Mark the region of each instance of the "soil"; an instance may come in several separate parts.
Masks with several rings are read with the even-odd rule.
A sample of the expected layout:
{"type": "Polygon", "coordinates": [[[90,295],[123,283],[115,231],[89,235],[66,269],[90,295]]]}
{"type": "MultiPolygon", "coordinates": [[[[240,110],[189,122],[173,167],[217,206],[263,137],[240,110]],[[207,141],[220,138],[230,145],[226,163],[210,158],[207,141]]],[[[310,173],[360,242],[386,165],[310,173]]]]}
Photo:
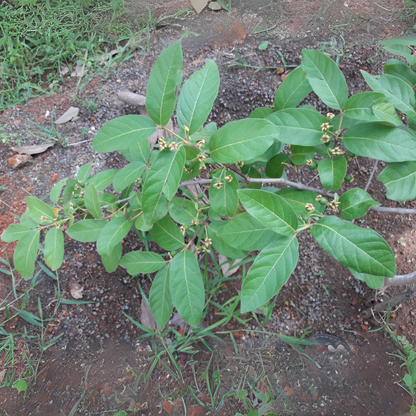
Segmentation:
{"type": "MultiPolygon", "coordinates": [[[[281,415],[404,415],[410,410],[412,397],[397,384],[404,376],[401,360],[394,355],[399,348],[384,331],[368,332],[384,323],[382,315],[364,319],[361,312],[388,295],[370,289],[322,251],[307,233],[300,237],[300,260],[292,276],[280,293],[265,331],[298,337],[307,334],[331,334],[345,340],[352,351],[331,352],[326,346],[307,346],[303,354],[274,336],[257,333],[260,325],[252,318],[246,328],[236,321],[221,329],[233,331],[236,349],[228,338],[207,341],[214,354],[205,345],[195,344],[191,354],[180,353],[177,358],[184,380],[183,384],[169,374],[160,363],[150,372],[156,349],[163,348],[148,338],[136,339],[144,333],[126,318],[123,312],[140,322],[142,297],[139,286],[148,294],[151,281],[144,277],[132,281],[121,267],[111,274],[105,271],[93,244],[83,244],[67,239],[64,264],[58,273],[62,299],[72,300],[71,290],[82,288],[82,299],[92,302],[84,305],[61,304],[55,314],[57,282],[41,270],[37,286],[31,289],[26,310],[37,315],[39,299],[46,319],[46,341],[61,334],[59,341],[44,353],[40,362],[36,382],[26,397],[9,387],[0,389],[0,415],[112,415],[122,410],[140,415],[173,414],[208,414],[233,415],[237,412],[247,413],[242,400],[225,393],[246,389],[251,407],[260,408],[253,391],[272,392],[271,412],[281,415]],[[201,374],[210,364],[209,374],[218,369],[222,379],[213,411],[206,383],[201,374]]],[[[43,198],[57,181],[75,175],[80,166],[95,158],[94,172],[127,164],[118,151],[108,155],[96,154],[91,147],[92,138],[105,122],[119,116],[138,113],[136,107],[117,101],[116,92],[123,90],[144,94],[152,66],[163,48],[180,38],[186,29],[194,33],[183,39],[185,78],[201,67],[207,59],[215,59],[221,74],[220,92],[209,120],[219,125],[248,116],[254,108],[272,105],[275,91],[288,69],[281,71],[228,66],[236,60],[236,51],[253,66],[281,66],[283,56],[288,65],[299,65],[301,49],[325,47],[339,63],[352,94],[366,89],[359,69],[379,74],[389,56],[379,49],[379,41],[411,33],[412,19],[402,19],[405,5],[401,0],[309,0],[234,0],[232,13],[205,10],[200,14],[166,20],[150,37],[150,50],[145,53],[138,50],[136,55],[104,75],[86,77],[78,87],[78,80],[65,78],[59,94],[42,96],[0,114],[0,125],[6,125],[5,133],[26,145],[44,143],[45,137],[58,139],[54,146],[21,167],[12,170],[7,161],[13,154],[12,143],[0,143],[1,194],[0,231],[4,229],[25,211],[25,196],[29,194],[43,198]],[[71,105],[81,108],[78,119],[58,126],[51,122],[64,113],[71,105]],[[257,45],[266,40],[271,42],[266,50],[259,50],[257,45]]],[[[397,256],[397,274],[405,274],[414,271],[416,241],[414,217],[369,212],[361,226],[375,229],[388,241],[397,256]]],[[[412,342],[416,340],[415,300],[398,307],[391,315],[394,331],[412,342]]],[[[366,184],[373,168],[373,162],[359,157],[350,168],[355,180],[343,186],[340,192],[366,184]]],[[[5,324],[6,331],[22,332],[25,325],[35,341],[27,346],[35,358],[39,357],[39,330],[17,317],[5,324]]],[[[384,186],[374,178],[370,186],[372,197],[384,206],[412,207],[411,203],[399,203],[387,200],[384,186]]],[[[242,282],[236,279],[227,284],[216,300],[221,303],[237,294],[242,282]]],[[[9,275],[0,273],[0,301],[12,296],[13,282],[9,275]]],[[[321,185],[309,170],[302,169],[297,178],[289,171],[288,176],[316,187],[321,185]]],[[[132,232],[124,240],[124,253],[142,247],[132,232]]],[[[14,245],[0,242],[0,257],[12,258],[14,245]]],[[[327,108],[312,94],[304,101],[326,114],[327,108]]],[[[180,10],[187,1],[166,3],[165,13],[180,10]]],[[[21,295],[31,287],[16,276],[16,294],[21,295]]],[[[208,324],[220,319],[214,308],[205,319],[208,324]]],[[[379,162],[374,177],[385,167],[379,162]]]]}

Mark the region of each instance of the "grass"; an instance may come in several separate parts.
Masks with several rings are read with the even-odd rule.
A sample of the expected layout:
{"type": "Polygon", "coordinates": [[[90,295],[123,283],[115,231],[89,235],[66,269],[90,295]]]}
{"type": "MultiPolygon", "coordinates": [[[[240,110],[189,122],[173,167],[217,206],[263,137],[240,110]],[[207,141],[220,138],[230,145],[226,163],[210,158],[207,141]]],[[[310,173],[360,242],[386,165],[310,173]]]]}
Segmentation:
{"type": "Polygon", "coordinates": [[[38,263],[40,269],[31,281],[30,286],[25,289],[22,294],[18,294],[18,289],[23,280],[16,281],[13,268],[7,259],[0,258],[0,262],[8,269],[1,267],[0,271],[10,276],[13,284],[12,289],[0,303],[0,311],[4,318],[0,324],[0,387],[11,386],[17,389],[19,393],[23,391],[25,395],[36,382],[37,373],[42,359],[43,353],[56,343],[64,335],[61,334],[52,338],[48,338],[48,326],[56,315],[61,304],[80,304],[89,302],[62,299],[58,275],[40,263],[38,263]],[[31,291],[42,281],[39,277],[41,270],[56,281],[54,307],[50,317],[44,316],[45,305],[42,305],[40,298],[37,298],[37,311],[36,315],[27,310],[30,300],[31,291]],[[16,318],[21,318],[26,324],[21,332],[10,332],[6,330],[6,324],[16,318]]]}
{"type": "Polygon", "coordinates": [[[44,2],[33,0],[14,0],[15,8],[4,2],[0,5],[0,88],[2,92],[0,99],[0,112],[17,104],[23,104],[26,100],[48,92],[56,92],[63,79],[62,71],[68,68],[68,76],[75,69],[76,65],[82,65],[87,73],[102,68],[103,64],[111,64],[116,60],[123,60],[130,51],[119,46],[136,32],[142,29],[139,23],[117,23],[117,19],[126,12],[122,0],[48,0],[44,2]],[[104,63],[102,51],[118,48],[119,52],[114,59],[108,59],[104,63]]]}

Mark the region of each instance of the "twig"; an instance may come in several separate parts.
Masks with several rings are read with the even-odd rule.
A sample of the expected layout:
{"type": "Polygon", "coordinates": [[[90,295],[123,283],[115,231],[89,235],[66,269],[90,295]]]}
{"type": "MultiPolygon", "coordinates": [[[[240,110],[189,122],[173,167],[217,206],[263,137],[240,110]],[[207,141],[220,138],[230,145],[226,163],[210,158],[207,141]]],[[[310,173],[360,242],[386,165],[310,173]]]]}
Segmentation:
{"type": "Polygon", "coordinates": [[[207,223],[208,223],[209,217],[207,216],[208,217],[204,220],[199,229],[189,242],[188,241],[186,248],[190,247],[193,242],[202,230],[207,223]]]}
{"type": "MultiPolygon", "coordinates": [[[[289,186],[301,190],[308,191],[312,191],[321,195],[326,196],[332,199],[334,196],[334,194],[325,190],[308,186],[303,184],[297,183],[286,179],[280,178],[249,178],[248,180],[242,179],[238,179],[239,182],[244,183],[266,183],[280,184],[285,186],[289,186]]],[[[391,214],[412,215],[416,215],[416,209],[398,208],[392,208],[386,207],[375,206],[368,208],[370,210],[382,213],[391,214]]],[[[180,186],[194,185],[199,184],[210,184],[212,180],[210,179],[200,179],[198,180],[193,180],[182,182],[180,186]]]]}
{"type": "Polygon", "coordinates": [[[376,305],[364,311],[362,314],[363,317],[368,318],[372,315],[373,311],[378,312],[384,311],[397,305],[416,296],[416,287],[409,288],[405,291],[395,295],[391,297],[387,300],[376,305]]]}
{"type": "Polygon", "coordinates": [[[77,410],[77,409],[83,398],[87,389],[87,381],[89,370],[90,372],[91,364],[86,371],[84,379],[82,384],[84,385],[84,388],[80,397],[74,405],[69,414],[67,415],[70,416],[74,416],[77,410]]]}
{"type": "Polygon", "coordinates": [[[378,162],[378,160],[375,160],[372,171],[365,187],[364,190],[364,191],[368,192],[367,191],[372,180],[375,172],[377,168],[378,162]]]}
{"type": "Polygon", "coordinates": [[[397,286],[408,285],[416,282],[416,271],[413,272],[406,275],[396,275],[395,277],[391,278],[385,278],[384,281],[383,288],[381,289],[385,289],[392,286],[397,286]]]}
{"type": "Polygon", "coordinates": [[[79,142],[67,144],[67,146],[65,147],[74,146],[80,144],[87,143],[85,142],[89,142],[92,140],[88,139],[86,140],[84,140],[79,142]]]}

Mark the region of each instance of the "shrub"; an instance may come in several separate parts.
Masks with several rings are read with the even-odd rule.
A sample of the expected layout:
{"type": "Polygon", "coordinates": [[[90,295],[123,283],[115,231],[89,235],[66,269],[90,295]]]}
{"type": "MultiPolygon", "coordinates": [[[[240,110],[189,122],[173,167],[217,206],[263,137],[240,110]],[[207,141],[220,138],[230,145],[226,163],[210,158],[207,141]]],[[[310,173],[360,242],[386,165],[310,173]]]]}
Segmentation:
{"type": "Polygon", "coordinates": [[[181,86],[183,61],[180,41],[162,52],[151,73],[147,89],[146,108],[149,116],[127,115],[107,122],[94,138],[93,148],[98,152],[120,151],[130,163],[123,170],[109,169],[91,176],[92,162],[81,167],[76,178],[61,180],[50,192],[50,205],[32,196],[26,197],[27,209],[19,224],[12,224],[1,236],[5,242],[18,241],[14,257],[15,267],[25,279],[30,279],[34,272],[41,234],[45,234],[43,245],[45,263],[55,271],[62,265],[64,252],[64,227],[72,239],[82,242],[95,242],[105,268],[111,273],[120,265],[131,275],[156,273],[150,293],[150,305],[159,329],[165,326],[174,307],[190,326],[197,327],[203,315],[205,300],[204,281],[196,255],[213,249],[231,259],[245,259],[251,251],[260,251],[242,282],[241,311],[246,312],[261,307],[277,294],[289,278],[298,261],[298,235],[309,231],[320,246],[359,279],[373,288],[382,287],[385,278],[393,278],[396,273],[394,253],[385,240],[373,230],[360,227],[349,221],[364,216],[369,209],[388,211],[361,188],[354,188],[341,195],[336,194],[344,180],[353,180],[347,173],[348,163],[357,155],[389,163],[378,179],[386,185],[388,198],[399,202],[416,198],[416,119],[414,87],[416,83],[416,74],[411,68],[416,62],[406,45],[416,44],[416,37],[384,42],[387,50],[404,56],[411,66],[393,58],[385,64],[385,74],[377,76],[361,71],[372,91],[359,93],[348,98],[348,88],[342,72],[328,56],[315,50],[303,50],[302,65],[290,73],[277,90],[273,108],[257,108],[249,118],[230,122],[220,129],[212,122],[204,126],[217,95],[220,81],[219,72],[214,61],[209,61],[181,86]],[[317,170],[323,188],[317,193],[304,185],[283,179],[285,168],[304,165],[317,170]],[[160,253],[139,250],[122,255],[122,240],[133,227],[140,238],[146,232],[160,246],[160,253]],[[298,106],[313,90],[328,107],[339,113],[322,115],[312,105],[298,106]],[[159,129],[165,130],[167,138],[160,138],[152,152],[148,138],[159,129]],[[208,185],[199,195],[192,195],[185,187],[192,183],[208,185]],[[170,131],[166,126],[175,112],[179,131],[170,131]],[[285,189],[262,187],[262,183],[281,183],[285,189]],[[111,184],[118,194],[104,192],[111,184]],[[209,172],[208,178],[200,178],[201,172],[209,172]],[[398,112],[407,117],[407,127],[398,112]]]}

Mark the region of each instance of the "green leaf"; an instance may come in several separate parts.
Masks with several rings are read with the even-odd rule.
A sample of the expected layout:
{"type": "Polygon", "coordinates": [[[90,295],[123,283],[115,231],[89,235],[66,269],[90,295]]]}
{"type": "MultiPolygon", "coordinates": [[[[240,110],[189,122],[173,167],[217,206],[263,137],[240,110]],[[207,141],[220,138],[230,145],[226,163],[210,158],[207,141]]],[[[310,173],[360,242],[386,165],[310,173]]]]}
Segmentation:
{"type": "Polygon", "coordinates": [[[286,236],[292,235],[296,231],[298,224],[298,220],[294,211],[288,202],[279,196],[262,190],[240,189],[238,192],[240,200],[246,211],[260,222],[271,230],[286,236]]]}
{"type": "Polygon", "coordinates": [[[155,275],[150,291],[149,298],[149,302],[152,314],[156,322],[159,329],[163,330],[167,323],[172,313],[173,309],[173,305],[170,297],[169,284],[169,267],[164,267],[155,275]]]}
{"type": "Polygon", "coordinates": [[[381,45],[388,51],[393,54],[405,57],[410,66],[414,66],[416,63],[416,57],[412,53],[412,49],[408,48],[408,45],[412,46],[415,45],[415,37],[411,36],[404,37],[397,39],[391,39],[381,42],[381,45]]]}
{"type": "Polygon", "coordinates": [[[238,161],[242,161],[247,160],[262,154],[273,144],[278,132],[275,126],[265,119],[244,119],[230,122],[216,132],[210,139],[209,146],[211,153],[211,158],[218,163],[234,163],[238,161]]]}
{"type": "Polygon", "coordinates": [[[124,410],[119,412],[118,412],[112,416],[127,416],[127,414],[124,410]]]}
{"type": "Polygon", "coordinates": [[[45,239],[44,256],[46,264],[54,271],[58,269],[62,265],[63,261],[64,249],[64,238],[62,230],[53,226],[46,234],[45,239]]]}
{"type": "MultiPolygon", "coordinates": [[[[247,173],[245,173],[246,175],[247,176],[251,178],[256,178],[260,179],[262,176],[260,172],[256,169],[254,167],[250,167],[247,173]]],[[[262,184],[260,183],[248,183],[247,185],[246,183],[246,188],[255,189],[260,189],[262,188],[262,184]]]]}
{"type": "Polygon", "coordinates": [[[69,179],[64,190],[63,195],[63,203],[64,207],[72,198],[73,200],[73,195],[75,191],[75,186],[79,187],[78,181],[75,179],[69,179]]]}
{"type": "Polygon", "coordinates": [[[134,144],[130,147],[126,149],[121,149],[120,152],[127,161],[132,162],[141,162],[146,163],[150,156],[151,151],[149,141],[146,137],[134,144]]]}
{"type": "Polygon", "coordinates": [[[117,195],[106,193],[100,193],[99,196],[99,201],[100,205],[108,205],[112,204],[118,200],[119,199],[117,195]]]}
{"type": "Polygon", "coordinates": [[[43,225],[52,223],[55,217],[55,215],[51,207],[44,202],[35,197],[27,196],[26,198],[27,206],[29,215],[32,220],[38,224],[42,224],[43,225]]]}
{"type": "Polygon", "coordinates": [[[110,222],[105,225],[101,232],[97,242],[97,250],[100,254],[104,254],[110,255],[113,249],[127,234],[133,225],[133,221],[127,219],[123,216],[119,217],[113,217],[110,222]]]}
{"type": "Polygon", "coordinates": [[[164,218],[155,223],[150,231],[151,236],[158,245],[162,248],[168,251],[172,251],[178,249],[184,245],[184,238],[179,229],[172,219],[168,216],[165,216],[164,218]]]}
{"type": "Polygon", "coordinates": [[[367,83],[373,91],[381,93],[385,95],[391,104],[392,104],[399,110],[411,118],[416,119],[415,104],[416,104],[414,91],[413,90],[409,83],[397,77],[386,74],[379,76],[373,76],[362,70],[360,70],[367,83]]]}
{"type": "Polygon", "coordinates": [[[57,183],[55,184],[50,193],[50,198],[52,202],[57,203],[58,200],[61,194],[63,188],[66,184],[68,180],[68,178],[64,178],[57,183]]]}
{"type": "Polygon", "coordinates": [[[238,215],[229,221],[222,227],[218,230],[218,237],[231,246],[235,248],[247,251],[261,250],[268,245],[271,240],[277,235],[246,212],[238,215]]]}
{"type": "Polygon", "coordinates": [[[164,267],[165,263],[164,259],[158,254],[152,252],[134,251],[123,256],[120,262],[120,266],[127,269],[128,273],[133,276],[134,276],[140,273],[143,274],[156,272],[157,271],[164,267]]]}
{"type": "Polygon", "coordinates": [[[116,192],[120,192],[126,188],[140,178],[145,169],[145,164],[141,161],[131,163],[124,168],[115,175],[113,182],[113,186],[116,192]]]}
{"type": "Polygon", "coordinates": [[[17,244],[14,255],[14,265],[16,269],[22,276],[26,280],[32,278],[35,268],[35,260],[36,262],[38,248],[40,236],[40,230],[31,231],[20,238],[17,244]]]}
{"type": "Polygon", "coordinates": [[[21,238],[26,234],[31,231],[29,227],[25,224],[10,224],[8,228],[1,234],[1,237],[2,241],[10,243],[10,242],[17,241],[21,238]]]}
{"type": "Polygon", "coordinates": [[[193,134],[190,138],[194,143],[196,143],[201,140],[205,140],[206,144],[208,144],[213,134],[217,131],[217,127],[216,123],[212,122],[206,125],[199,131],[193,134]]]}
{"type": "Polygon", "coordinates": [[[387,188],[387,198],[396,201],[409,201],[416,198],[416,162],[408,161],[410,162],[393,163],[387,166],[381,173],[378,178],[387,188]]]}
{"type": "Polygon", "coordinates": [[[93,164],[93,162],[91,162],[86,164],[85,164],[79,168],[76,178],[79,182],[84,183],[86,182],[89,177],[90,176],[93,164]]]}
{"type": "Polygon", "coordinates": [[[88,185],[93,184],[94,184],[97,191],[100,192],[104,190],[112,183],[115,176],[118,172],[118,169],[109,169],[111,170],[107,170],[100,172],[97,174],[88,179],[87,183],[88,185]]]}
{"type": "Polygon", "coordinates": [[[236,176],[233,172],[222,169],[213,174],[213,179],[210,185],[209,192],[209,197],[212,209],[220,215],[226,217],[232,217],[236,212],[238,205],[238,199],[237,192],[239,185],[236,176]]]}
{"type": "Polygon", "coordinates": [[[342,156],[339,156],[332,159],[327,158],[320,161],[318,165],[318,170],[320,178],[321,183],[324,188],[334,191],[338,191],[341,186],[347,170],[347,162],[346,158],[342,156]]]}
{"type": "Polygon", "coordinates": [[[292,145],[290,148],[292,154],[291,159],[292,163],[296,165],[301,165],[305,164],[308,160],[313,160],[315,155],[315,148],[311,146],[302,146],[292,145]]]}
{"type": "Polygon", "coordinates": [[[198,214],[197,208],[195,207],[195,203],[189,200],[182,198],[176,197],[171,200],[168,207],[169,214],[175,222],[185,225],[191,225],[193,220],[197,220],[198,214]]]}
{"type": "Polygon", "coordinates": [[[323,53],[313,50],[302,50],[302,68],[313,90],[326,105],[334,109],[341,110],[348,98],[348,88],[344,77],[341,71],[335,62],[323,53]]]}
{"type": "Polygon", "coordinates": [[[122,254],[122,244],[120,241],[113,249],[110,255],[105,254],[107,253],[102,253],[101,256],[102,262],[107,272],[111,273],[115,271],[117,268],[119,264],[122,254]]]}
{"type": "Polygon", "coordinates": [[[179,98],[177,108],[177,121],[180,128],[189,127],[189,136],[194,133],[204,124],[210,113],[214,102],[217,96],[220,82],[220,76],[217,66],[213,60],[209,60],[201,70],[194,72],[188,80],[183,85],[179,98]]]}
{"type": "Polygon", "coordinates": [[[258,47],[259,50],[263,50],[267,49],[268,45],[269,45],[269,41],[265,41],[261,43],[258,47]]]}
{"type": "Polygon", "coordinates": [[[390,103],[388,101],[384,94],[372,92],[362,92],[350,97],[345,104],[345,109],[344,113],[346,117],[366,121],[385,121],[397,125],[403,125],[400,117],[396,112],[394,106],[390,103]]]}
{"type": "Polygon", "coordinates": [[[202,318],[202,313],[204,309],[205,301],[205,293],[203,281],[199,266],[194,254],[187,250],[176,255],[171,262],[169,273],[169,282],[170,292],[173,303],[181,317],[190,325],[195,328],[198,326],[202,318]]]}
{"type": "Polygon", "coordinates": [[[208,228],[208,237],[212,239],[212,245],[217,252],[223,255],[228,258],[233,259],[241,259],[247,257],[248,251],[243,250],[235,248],[230,245],[222,239],[218,235],[221,230],[228,222],[226,221],[212,221],[208,228]]]}
{"type": "Polygon", "coordinates": [[[380,206],[381,204],[373,200],[367,192],[360,188],[355,188],[346,192],[340,197],[339,201],[340,203],[339,208],[341,211],[341,216],[348,220],[355,219],[364,216],[367,212],[370,207],[375,206],[380,206]]]}
{"type": "Polygon", "coordinates": [[[265,171],[265,174],[270,178],[281,178],[288,163],[290,159],[290,155],[282,153],[280,153],[271,158],[267,163],[265,171]]]}
{"type": "Polygon", "coordinates": [[[312,88],[301,66],[289,73],[289,74],[280,85],[276,93],[274,100],[274,109],[275,111],[284,109],[297,107],[300,103],[304,99],[312,92],[312,88]]]}
{"type": "Polygon", "coordinates": [[[92,183],[85,188],[84,199],[85,206],[92,215],[96,218],[101,219],[102,215],[98,192],[95,187],[92,183]]]}
{"type": "Polygon", "coordinates": [[[276,155],[278,154],[284,149],[285,145],[285,144],[276,139],[275,139],[274,143],[268,148],[264,154],[264,155],[266,162],[271,158],[276,155]]]}
{"type": "Polygon", "coordinates": [[[347,130],[343,137],[343,144],[346,149],[357,155],[381,160],[387,162],[400,162],[416,160],[416,137],[412,131],[405,127],[395,127],[379,123],[364,123],[352,127],[347,130]]]}
{"type": "Polygon", "coordinates": [[[159,152],[151,168],[147,173],[143,189],[142,200],[143,211],[145,219],[148,224],[153,223],[164,217],[167,211],[166,201],[162,194],[170,201],[177,191],[180,182],[185,161],[185,150],[182,148],[174,151],[166,150],[159,152]]]}
{"type": "Polygon", "coordinates": [[[308,203],[310,203],[314,205],[316,211],[323,213],[325,209],[325,207],[315,200],[318,194],[312,191],[301,191],[294,188],[287,187],[275,193],[286,200],[284,201],[288,202],[297,215],[303,216],[307,213],[305,205],[308,203]]]}
{"type": "Polygon", "coordinates": [[[93,141],[92,147],[96,152],[104,153],[129,148],[139,141],[148,137],[156,131],[156,124],[147,117],[139,115],[128,115],[119,117],[106,122],[102,128],[98,132],[93,141]]]}
{"type": "Polygon", "coordinates": [[[256,258],[247,275],[243,280],[241,295],[241,312],[243,313],[251,311],[264,305],[274,296],[278,293],[289,278],[297,264],[299,254],[298,251],[298,240],[293,236],[288,237],[281,237],[274,241],[266,248],[262,250],[256,258]]]}
{"type": "Polygon", "coordinates": [[[384,277],[380,276],[376,276],[368,274],[363,273],[359,273],[352,269],[349,269],[350,273],[356,278],[359,280],[366,282],[368,286],[372,289],[380,289],[384,284],[384,277]]]}
{"type": "Polygon", "coordinates": [[[160,126],[165,126],[169,121],[174,111],[177,99],[176,95],[176,91],[180,86],[182,79],[183,59],[181,46],[180,42],[176,42],[162,52],[155,64],[151,72],[147,87],[146,96],[146,109],[151,119],[160,126]]]}
{"type": "Polygon", "coordinates": [[[312,236],[316,239],[320,246],[340,263],[360,273],[365,273],[377,276],[393,277],[396,273],[395,260],[393,252],[385,240],[377,233],[373,230],[359,227],[347,221],[345,221],[333,216],[327,216],[319,220],[311,230],[312,236]]]}
{"type": "Polygon", "coordinates": [[[262,119],[265,118],[273,112],[273,111],[274,110],[269,107],[259,107],[261,108],[257,108],[250,113],[249,118],[258,118],[262,119]]]}
{"type": "Polygon", "coordinates": [[[396,59],[389,59],[384,66],[385,72],[387,74],[395,76],[409,83],[413,87],[416,83],[416,73],[407,65],[403,61],[396,59]]]}
{"type": "Polygon", "coordinates": [[[28,390],[28,386],[27,382],[23,379],[19,379],[14,382],[12,386],[13,388],[17,389],[18,393],[22,392],[22,391],[26,392],[28,390]]]}
{"type": "Polygon", "coordinates": [[[278,129],[278,134],[276,137],[280,141],[287,144],[305,146],[313,146],[322,144],[321,139],[323,134],[321,124],[327,122],[327,118],[318,113],[316,110],[311,110],[308,108],[291,108],[274,112],[265,119],[272,122],[278,129]]]}
{"type": "Polygon", "coordinates": [[[66,232],[72,239],[82,242],[93,242],[97,241],[100,235],[102,230],[107,223],[107,221],[103,220],[99,220],[85,219],[87,220],[82,220],[75,223],[68,228],[66,232]]]}

